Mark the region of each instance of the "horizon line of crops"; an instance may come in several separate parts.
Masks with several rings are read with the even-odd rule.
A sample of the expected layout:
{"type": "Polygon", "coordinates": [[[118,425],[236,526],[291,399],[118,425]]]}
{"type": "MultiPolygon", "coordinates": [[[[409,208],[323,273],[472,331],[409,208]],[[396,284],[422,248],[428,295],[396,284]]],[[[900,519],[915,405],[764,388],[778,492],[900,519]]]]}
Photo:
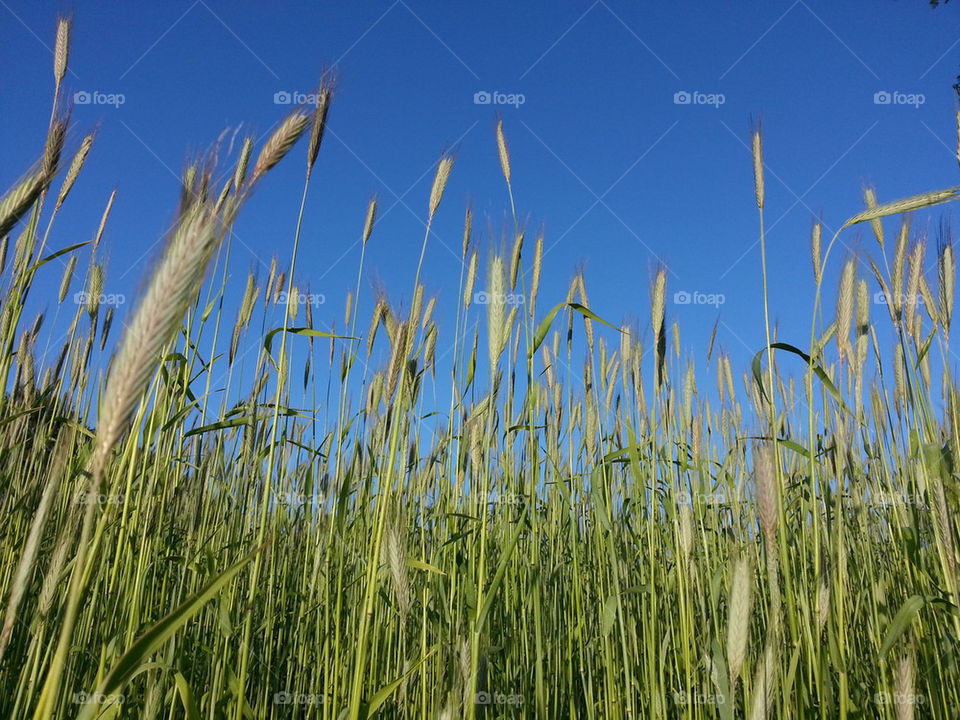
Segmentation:
{"type": "Polygon", "coordinates": [[[567,294],[538,308],[545,239],[529,240],[518,217],[509,147],[502,121],[495,139],[513,222],[510,253],[493,253],[482,271],[471,211],[466,209],[450,376],[438,378],[436,298],[427,297],[420,273],[455,159],[442,155],[426,202],[420,259],[405,311],[378,295],[369,325],[358,314],[367,242],[375,241],[377,201],[371,198],[363,224],[355,290],[347,297],[343,334],[319,329],[295,282],[302,224],[335,89],[324,77],[314,109],[293,111],[260,149],[247,137],[229,168],[217,163],[220,147],[186,169],[175,221],[116,348],[107,349],[117,306],[101,304],[106,271],[99,246],[117,193],[111,194],[93,240],[53,250],[53,226],[96,143],[91,132],[65,163],[69,121],[63,86],[69,58],[70,21],[59,20],[54,57],[54,102],[40,160],[0,200],[0,509],[6,522],[0,534],[0,710],[8,717],[240,718],[271,717],[867,718],[951,717],[960,703],[956,539],[958,419],[949,343],[956,271],[953,246],[944,236],[928,279],[925,237],[912,232],[907,213],[957,199],[957,187],[881,205],[874,191],[823,247],[823,223],[815,222],[810,240],[815,298],[807,344],[782,341],[771,324],[767,291],[763,138],[759,125],[751,135],[766,341],[749,368],[735,369],[728,355],[706,351],[716,370],[716,394],[708,393],[666,312],[667,272],[660,268],[651,284],[649,348],[629,325],[613,326],[591,307],[583,271],[575,273],[567,294]],[[228,269],[233,227],[257,185],[306,138],[305,172],[289,265],[273,263],[265,283],[251,272],[237,296],[228,269]],[[869,224],[878,256],[862,258],[887,301],[888,317],[871,317],[872,297],[857,257],[844,260],[833,312],[827,311],[823,273],[842,231],[869,224]],[[56,310],[73,315],[51,363],[41,351],[45,317],[23,317],[36,278],[63,267],[56,310]],[[494,299],[521,294],[523,305],[488,301],[475,321],[477,287],[494,299]],[[306,353],[302,376],[293,369],[294,348],[306,353]],[[781,373],[780,359],[789,356],[800,376],[781,373]],[[79,281],[85,300],[71,307],[70,290],[79,281]],[[224,311],[227,297],[241,297],[235,318],[224,311]],[[301,387],[310,409],[293,407],[301,387]],[[903,215],[894,236],[883,223],[903,215]]]}

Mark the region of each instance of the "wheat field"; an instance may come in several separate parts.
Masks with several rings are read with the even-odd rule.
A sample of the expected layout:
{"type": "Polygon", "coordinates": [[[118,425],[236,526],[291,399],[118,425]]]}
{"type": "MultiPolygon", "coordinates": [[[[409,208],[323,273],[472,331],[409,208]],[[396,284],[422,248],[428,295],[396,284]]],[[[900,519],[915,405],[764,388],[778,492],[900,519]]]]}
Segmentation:
{"type": "MultiPolygon", "coordinates": [[[[111,217],[112,195],[89,241],[53,248],[50,233],[97,142],[94,134],[73,137],[63,87],[69,59],[70,22],[61,19],[56,36],[53,108],[39,160],[0,198],[0,558],[0,715],[12,718],[325,718],[952,718],[960,707],[957,523],[960,396],[949,368],[956,265],[952,246],[911,230],[910,212],[957,199],[954,187],[882,204],[870,188],[833,238],[813,225],[809,277],[817,292],[808,337],[780,338],[767,303],[763,135],[752,132],[758,237],[764,254],[755,293],[764,307],[766,343],[746,368],[711,348],[688,348],[667,308],[667,272],[655,273],[645,325],[609,323],[623,308],[592,308],[585,274],[575,273],[566,298],[539,295],[544,265],[544,237],[526,237],[515,206],[507,126],[498,124],[495,138],[514,228],[507,251],[488,255],[472,230],[472,214],[444,196],[455,158],[442,155],[423,212],[422,265],[437,214],[464,214],[460,292],[453,325],[438,321],[417,269],[405,308],[379,295],[370,319],[357,312],[367,285],[362,258],[338,333],[323,331],[295,282],[300,229],[312,176],[325,171],[320,151],[334,87],[321,82],[317,106],[292,112],[259,148],[249,138],[229,157],[218,148],[188,167],[165,247],[127,308],[109,300],[102,237],[111,217]],[[278,163],[304,163],[303,190],[289,264],[275,262],[268,275],[236,279],[225,270],[235,221],[278,163]],[[24,310],[39,277],[60,275],[56,312],[71,319],[64,337],[24,310]],[[841,258],[835,244],[852,228],[865,230],[871,243],[863,258],[841,258]],[[840,265],[839,287],[825,286],[825,270],[840,265]],[[441,364],[437,344],[453,351],[441,364]]],[[[363,245],[377,242],[375,198],[356,225],[363,245]]]]}

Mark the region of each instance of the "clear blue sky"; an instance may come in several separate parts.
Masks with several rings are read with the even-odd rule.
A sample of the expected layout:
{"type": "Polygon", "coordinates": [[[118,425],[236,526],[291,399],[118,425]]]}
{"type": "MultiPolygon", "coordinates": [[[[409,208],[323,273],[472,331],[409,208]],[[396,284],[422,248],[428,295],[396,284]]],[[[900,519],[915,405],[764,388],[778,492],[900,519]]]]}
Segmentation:
{"type": "MultiPolygon", "coordinates": [[[[531,236],[543,225],[547,248],[541,307],[562,300],[573,269],[584,261],[592,307],[612,321],[648,318],[649,280],[660,262],[669,269],[669,289],[724,294],[723,307],[667,305],[701,363],[711,327],[719,316],[718,343],[743,367],[763,342],[757,226],[748,138],[751,117],[762,115],[765,133],[772,312],[783,339],[803,345],[808,337],[812,290],[808,231],[816,213],[832,228],[862,208],[861,186],[873,183],[881,201],[957,184],[954,76],[960,71],[960,3],[931,10],[923,0],[809,0],[630,3],[611,0],[500,1],[240,2],[217,0],[135,2],[0,0],[0,118],[0,185],[7,188],[39,156],[52,90],[51,53],[57,12],[75,16],[69,91],[123,95],[123,105],[76,105],[74,148],[84,130],[100,126],[94,151],[51,239],[53,249],[90,239],[111,189],[120,189],[104,243],[109,256],[106,292],[134,294],[173,212],[185,159],[209,146],[226,126],[266,134],[291,107],[275,104],[276,92],[311,92],[324,68],[336,67],[338,90],[307,211],[298,282],[329,299],[316,315],[342,323],[341,299],[354,285],[365,206],[372,192],[380,196],[381,219],[368,249],[368,278],[379,278],[397,301],[405,303],[418,256],[433,166],[442,150],[456,148],[456,164],[427,254],[424,277],[429,292],[440,294],[441,336],[452,342],[464,207],[472,202],[480,246],[499,243],[510,210],[493,141],[496,113],[502,113],[511,150],[518,210],[531,236]],[[474,103],[482,91],[524,95],[519,107],[474,103]],[[723,94],[720,105],[675,103],[676,92],[723,94]],[[923,95],[923,104],[876,104],[877,92],[923,95]]],[[[257,193],[241,220],[232,261],[237,297],[250,267],[264,275],[273,254],[287,263],[302,180],[303,147],[257,193]]],[[[61,273],[50,268],[33,300],[52,308],[61,273]]],[[[843,235],[851,251],[876,253],[868,228],[843,235]]],[[[949,209],[917,214],[915,225],[933,231],[949,209]]],[[[826,305],[833,307],[835,286],[831,281],[826,305]]]]}

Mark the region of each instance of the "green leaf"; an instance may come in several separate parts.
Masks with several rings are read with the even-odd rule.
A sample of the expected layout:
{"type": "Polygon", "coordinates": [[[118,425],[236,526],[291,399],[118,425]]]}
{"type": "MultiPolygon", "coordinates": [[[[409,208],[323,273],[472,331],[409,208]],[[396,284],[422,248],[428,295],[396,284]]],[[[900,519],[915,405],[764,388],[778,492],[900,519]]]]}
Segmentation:
{"type": "Polygon", "coordinates": [[[428,659],[437,651],[439,646],[434,646],[411,668],[397,679],[381,689],[372,697],[366,709],[366,717],[372,717],[397,689],[401,684],[405,680],[411,675],[428,659]]]}
{"type": "Polygon", "coordinates": [[[408,567],[441,575],[446,575],[445,572],[434,566],[425,562],[410,558],[412,559],[407,559],[406,563],[408,567]]]}
{"type": "Polygon", "coordinates": [[[778,439],[777,442],[785,447],[802,456],[808,459],[810,458],[810,452],[803,446],[795,442],[784,439],[778,439]]]}
{"type": "Polygon", "coordinates": [[[201,315],[201,321],[204,322],[207,320],[210,314],[220,300],[220,297],[214,297],[207,305],[201,315]]]}
{"type": "Polygon", "coordinates": [[[59,257],[89,244],[91,241],[85,241],[67,247],[55,252],[40,260],[28,269],[27,272],[33,272],[45,264],[59,257]]]}
{"type": "Polygon", "coordinates": [[[265,337],[264,346],[268,354],[271,352],[272,342],[275,335],[279,333],[285,332],[302,336],[355,340],[359,338],[325,332],[306,327],[286,328],[281,327],[269,331],[265,337]]]}
{"type": "Polygon", "coordinates": [[[602,611],[601,620],[601,635],[606,638],[610,633],[616,620],[617,602],[618,599],[616,593],[606,598],[602,611]]]}
{"type": "Polygon", "coordinates": [[[533,341],[528,350],[528,358],[532,358],[536,351],[540,346],[549,330],[555,316],[567,303],[561,302],[550,310],[538,326],[534,335],[533,341]]]}
{"type": "Polygon", "coordinates": [[[601,323],[613,329],[618,332],[623,332],[621,329],[600,317],[584,306],[578,303],[571,302],[567,304],[572,308],[586,317],[601,323]]]}
{"type": "Polygon", "coordinates": [[[523,423],[525,424],[520,424],[509,427],[505,432],[505,435],[523,430],[532,432],[537,429],[541,429],[547,427],[544,425],[534,425],[523,423]]]}
{"type": "Polygon", "coordinates": [[[619,332],[624,331],[599,316],[582,304],[573,302],[561,302],[550,310],[538,326],[534,335],[533,341],[528,350],[528,358],[532,358],[534,354],[543,342],[548,332],[557,313],[566,306],[578,312],[583,316],[601,323],[619,332]]]}
{"type": "Polygon", "coordinates": [[[84,425],[68,417],[59,416],[54,418],[54,422],[64,424],[72,428],[78,432],[90,438],[95,438],[97,435],[84,425]]]}
{"type": "Polygon", "coordinates": [[[908,627],[914,618],[925,603],[924,597],[920,595],[914,595],[907,599],[903,604],[890,624],[882,644],[880,652],[880,656],[885,656],[908,627]]]}
{"type": "MultiPolygon", "coordinates": [[[[810,453],[808,449],[801,445],[793,441],[782,438],[776,438],[777,443],[808,459],[810,458],[810,453]]],[[[768,442],[774,440],[774,438],[767,436],[745,436],[742,440],[759,440],[768,442]]]]}
{"type": "Polygon", "coordinates": [[[605,464],[617,461],[618,460],[629,454],[633,451],[639,452],[642,446],[639,444],[620,448],[607,453],[602,459],[601,464],[605,464]]]}
{"type": "MultiPolygon", "coordinates": [[[[274,417],[273,413],[265,415],[258,415],[244,416],[227,419],[192,429],[184,434],[184,438],[200,434],[223,429],[241,426],[252,426],[259,421],[269,420],[274,417]]],[[[276,414],[281,417],[295,417],[308,418],[309,416],[303,414],[296,410],[288,408],[281,407],[277,409],[276,414]]]]}
{"type": "MultiPolygon", "coordinates": [[[[191,619],[226,585],[248,564],[258,549],[212,579],[199,591],[163,618],[149,627],[120,658],[98,688],[97,693],[104,695],[114,694],[121,690],[143,661],[159,649],[168,639],[191,619]]],[[[85,711],[92,713],[96,711],[96,702],[85,706],[85,711]]]]}
{"type": "Polygon", "coordinates": [[[935,326],[925,341],[917,356],[915,367],[919,369],[922,362],[929,350],[933,339],[937,332],[937,327],[935,326]]]}
{"type": "Polygon", "coordinates": [[[33,408],[18,412],[4,419],[0,420],[0,427],[6,424],[14,421],[20,418],[34,413],[39,411],[43,409],[42,405],[33,408]]]}
{"type": "Polygon", "coordinates": [[[174,674],[174,679],[188,720],[200,720],[200,715],[191,689],[187,681],[179,671],[174,674]]]}
{"type": "MultiPolygon", "coordinates": [[[[786,351],[801,357],[810,367],[831,395],[846,412],[850,412],[841,395],[827,373],[821,365],[812,363],[810,356],[798,348],[787,343],[778,342],[769,344],[769,349],[777,349],[786,351]]],[[[752,362],[752,372],[762,397],[766,400],[766,391],[764,387],[762,376],[762,358],[768,348],[762,348],[755,356],[752,362]]]]}
{"type": "Polygon", "coordinates": [[[480,632],[498,589],[504,578],[508,564],[516,548],[520,536],[525,526],[522,522],[518,522],[516,529],[504,550],[499,560],[498,566],[492,581],[487,589],[482,606],[477,616],[475,631],[480,632]]]}
{"type": "Polygon", "coordinates": [[[261,416],[257,418],[253,416],[244,416],[214,423],[195,428],[185,433],[184,438],[213,431],[229,428],[247,425],[248,426],[253,426],[256,419],[267,419],[267,416],[261,416]]]}
{"type": "Polygon", "coordinates": [[[703,655],[703,663],[710,671],[711,679],[720,696],[728,700],[717,705],[717,710],[721,719],[726,720],[732,720],[735,703],[730,701],[731,696],[728,667],[723,650],[716,639],[711,644],[712,656],[703,655]]]}
{"type": "Polygon", "coordinates": [[[188,403],[174,414],[173,416],[162,425],[160,431],[164,432],[172,427],[189,414],[193,409],[199,405],[199,401],[195,400],[188,403]]]}

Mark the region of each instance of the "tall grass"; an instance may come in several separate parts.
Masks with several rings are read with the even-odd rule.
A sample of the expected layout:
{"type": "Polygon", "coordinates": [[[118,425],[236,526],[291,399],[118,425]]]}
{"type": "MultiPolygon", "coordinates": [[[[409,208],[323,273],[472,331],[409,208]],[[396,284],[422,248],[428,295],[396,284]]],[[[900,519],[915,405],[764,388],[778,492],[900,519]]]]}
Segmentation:
{"type": "MultiPolygon", "coordinates": [[[[650,328],[611,326],[589,303],[586,277],[576,273],[565,298],[540,298],[544,238],[529,241],[518,221],[507,133],[498,123],[495,139],[514,221],[509,251],[482,263],[469,209],[465,216],[460,293],[451,337],[420,281],[434,217],[457,209],[442,201],[454,158],[442,156],[424,210],[425,238],[406,310],[378,296],[370,323],[359,315],[363,258],[339,334],[318,329],[312,305],[299,305],[297,249],[313,172],[324,172],[320,149],[333,89],[323,83],[321,107],[289,116],[259,152],[248,139],[229,168],[215,155],[186,169],[174,228],[118,338],[99,245],[114,201],[112,195],[91,242],[48,248],[54,222],[97,142],[88,135],[68,163],[61,156],[70,144],[62,85],[69,55],[70,23],[58,27],[51,120],[36,165],[0,199],[0,487],[3,624],[0,633],[0,710],[4,717],[243,718],[561,718],[950,718],[960,706],[956,526],[960,432],[950,347],[956,267],[952,245],[941,241],[928,279],[926,238],[912,233],[907,212],[956,199],[954,188],[880,205],[873,191],[840,230],[869,225],[877,243],[863,262],[845,261],[835,302],[823,282],[839,232],[823,249],[819,223],[811,239],[816,297],[807,344],[777,337],[768,308],[761,131],[753,135],[766,341],[749,368],[707,351],[716,391],[682,351],[680,328],[666,312],[667,272],[658,271],[651,287],[650,328]],[[299,137],[307,136],[306,169],[290,265],[236,283],[227,270],[233,224],[275,165],[299,154],[299,137]],[[62,267],[56,312],[71,318],[64,338],[24,315],[38,277],[51,288],[62,267]],[[869,283],[885,293],[888,313],[877,318],[869,283]],[[438,360],[438,345],[454,347],[449,367],[438,360]]],[[[375,198],[359,225],[363,247],[377,240],[375,198]]]]}

